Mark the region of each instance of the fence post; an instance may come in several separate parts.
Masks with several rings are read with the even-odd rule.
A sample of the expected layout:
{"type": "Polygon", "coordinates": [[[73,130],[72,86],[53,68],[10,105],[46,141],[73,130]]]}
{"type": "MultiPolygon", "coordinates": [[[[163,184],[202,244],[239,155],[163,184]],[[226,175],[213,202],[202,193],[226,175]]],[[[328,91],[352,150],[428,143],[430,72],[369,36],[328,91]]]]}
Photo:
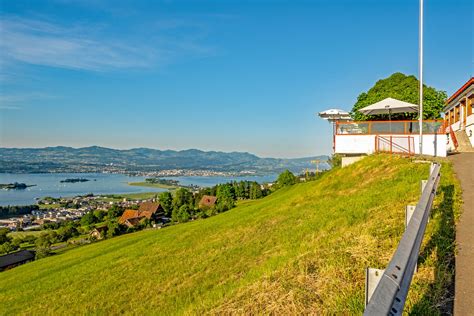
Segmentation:
{"type": "Polygon", "coordinates": [[[390,154],[392,154],[392,135],[390,135],[390,154]]]}
{"type": "Polygon", "coordinates": [[[366,267],[365,282],[365,307],[366,307],[375,290],[381,279],[385,270],[381,269],[372,268],[368,267],[367,269],[366,267]]]}

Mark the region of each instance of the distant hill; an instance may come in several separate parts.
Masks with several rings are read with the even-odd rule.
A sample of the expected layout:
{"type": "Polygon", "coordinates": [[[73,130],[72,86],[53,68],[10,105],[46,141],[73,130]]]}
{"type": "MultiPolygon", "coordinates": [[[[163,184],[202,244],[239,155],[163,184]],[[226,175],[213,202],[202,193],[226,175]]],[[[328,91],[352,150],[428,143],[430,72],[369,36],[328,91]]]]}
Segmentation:
{"type": "MultiPolygon", "coordinates": [[[[262,174],[280,172],[285,169],[298,173],[303,171],[307,168],[312,170],[316,167],[310,161],[316,159],[327,160],[328,156],[311,157],[292,159],[264,158],[245,152],[230,152],[204,151],[193,149],[179,151],[138,148],[126,150],[121,150],[95,146],[80,148],[59,146],[57,147],[35,148],[0,148],[0,173],[78,172],[141,172],[180,169],[187,170],[207,170],[238,173],[251,172],[262,174]]],[[[319,168],[328,168],[328,164],[324,163],[319,168]]]]}
{"type": "MultiPolygon", "coordinates": [[[[202,220],[198,220],[158,230],[150,229],[83,246],[0,273],[0,315],[92,314],[105,315],[127,314],[144,315],[268,315],[362,315],[364,308],[364,273],[367,266],[385,268],[403,233],[404,207],[419,199],[419,182],[428,176],[429,165],[412,163],[408,158],[376,154],[347,167],[334,169],[317,180],[282,189],[260,200],[248,201],[227,212],[202,220]]],[[[405,310],[406,314],[429,315],[447,314],[445,307],[452,302],[452,288],[454,280],[454,219],[460,215],[460,190],[449,164],[445,163],[435,203],[425,235],[417,271],[411,286],[405,310]]]]}

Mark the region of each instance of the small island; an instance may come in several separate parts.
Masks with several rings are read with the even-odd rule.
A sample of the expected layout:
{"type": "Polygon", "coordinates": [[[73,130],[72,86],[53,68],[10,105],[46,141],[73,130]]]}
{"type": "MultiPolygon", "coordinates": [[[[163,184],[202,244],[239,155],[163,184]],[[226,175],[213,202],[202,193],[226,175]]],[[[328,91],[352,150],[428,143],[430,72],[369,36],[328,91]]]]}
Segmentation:
{"type": "Polygon", "coordinates": [[[28,185],[24,183],[23,183],[13,182],[15,183],[4,184],[0,184],[0,189],[13,190],[23,190],[29,187],[35,186],[37,185],[28,185]]]}
{"type": "Polygon", "coordinates": [[[61,180],[60,183],[71,183],[86,182],[90,181],[89,179],[81,178],[67,178],[69,179],[61,180]]]}
{"type": "Polygon", "coordinates": [[[128,183],[129,185],[136,186],[152,187],[166,189],[172,190],[181,187],[179,184],[179,181],[170,179],[156,178],[146,178],[144,182],[134,182],[128,183]]]}

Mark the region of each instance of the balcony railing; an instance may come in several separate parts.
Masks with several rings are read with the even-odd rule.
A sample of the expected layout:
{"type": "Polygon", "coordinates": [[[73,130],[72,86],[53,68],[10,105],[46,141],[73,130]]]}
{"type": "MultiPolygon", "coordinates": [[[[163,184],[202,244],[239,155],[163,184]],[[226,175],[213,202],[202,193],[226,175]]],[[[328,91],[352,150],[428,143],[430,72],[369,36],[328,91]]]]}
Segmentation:
{"type": "MultiPolygon", "coordinates": [[[[419,121],[357,121],[355,122],[336,122],[336,135],[378,135],[382,134],[395,135],[406,135],[419,134],[419,121]]],[[[423,134],[445,134],[444,122],[443,120],[427,120],[422,122],[423,134]]]]}

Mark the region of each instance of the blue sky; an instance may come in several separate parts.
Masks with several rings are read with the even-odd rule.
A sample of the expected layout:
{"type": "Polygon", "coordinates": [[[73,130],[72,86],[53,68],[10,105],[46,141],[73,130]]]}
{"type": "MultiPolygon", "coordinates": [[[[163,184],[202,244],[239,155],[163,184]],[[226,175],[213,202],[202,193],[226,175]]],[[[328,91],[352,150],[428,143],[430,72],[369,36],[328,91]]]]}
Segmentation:
{"type": "MultiPolygon", "coordinates": [[[[315,112],[334,107],[350,110],[360,92],[365,91],[378,80],[398,71],[417,75],[418,59],[418,0],[368,1],[108,1],[95,0],[15,1],[3,0],[1,4],[0,59],[0,141],[2,147],[37,147],[61,145],[77,147],[96,145],[118,148],[148,147],[163,149],[199,148],[204,150],[247,151],[261,156],[297,157],[331,153],[331,126],[315,116],[315,112]]],[[[451,94],[473,75],[473,8],[470,0],[425,0],[425,82],[451,94]]]]}

